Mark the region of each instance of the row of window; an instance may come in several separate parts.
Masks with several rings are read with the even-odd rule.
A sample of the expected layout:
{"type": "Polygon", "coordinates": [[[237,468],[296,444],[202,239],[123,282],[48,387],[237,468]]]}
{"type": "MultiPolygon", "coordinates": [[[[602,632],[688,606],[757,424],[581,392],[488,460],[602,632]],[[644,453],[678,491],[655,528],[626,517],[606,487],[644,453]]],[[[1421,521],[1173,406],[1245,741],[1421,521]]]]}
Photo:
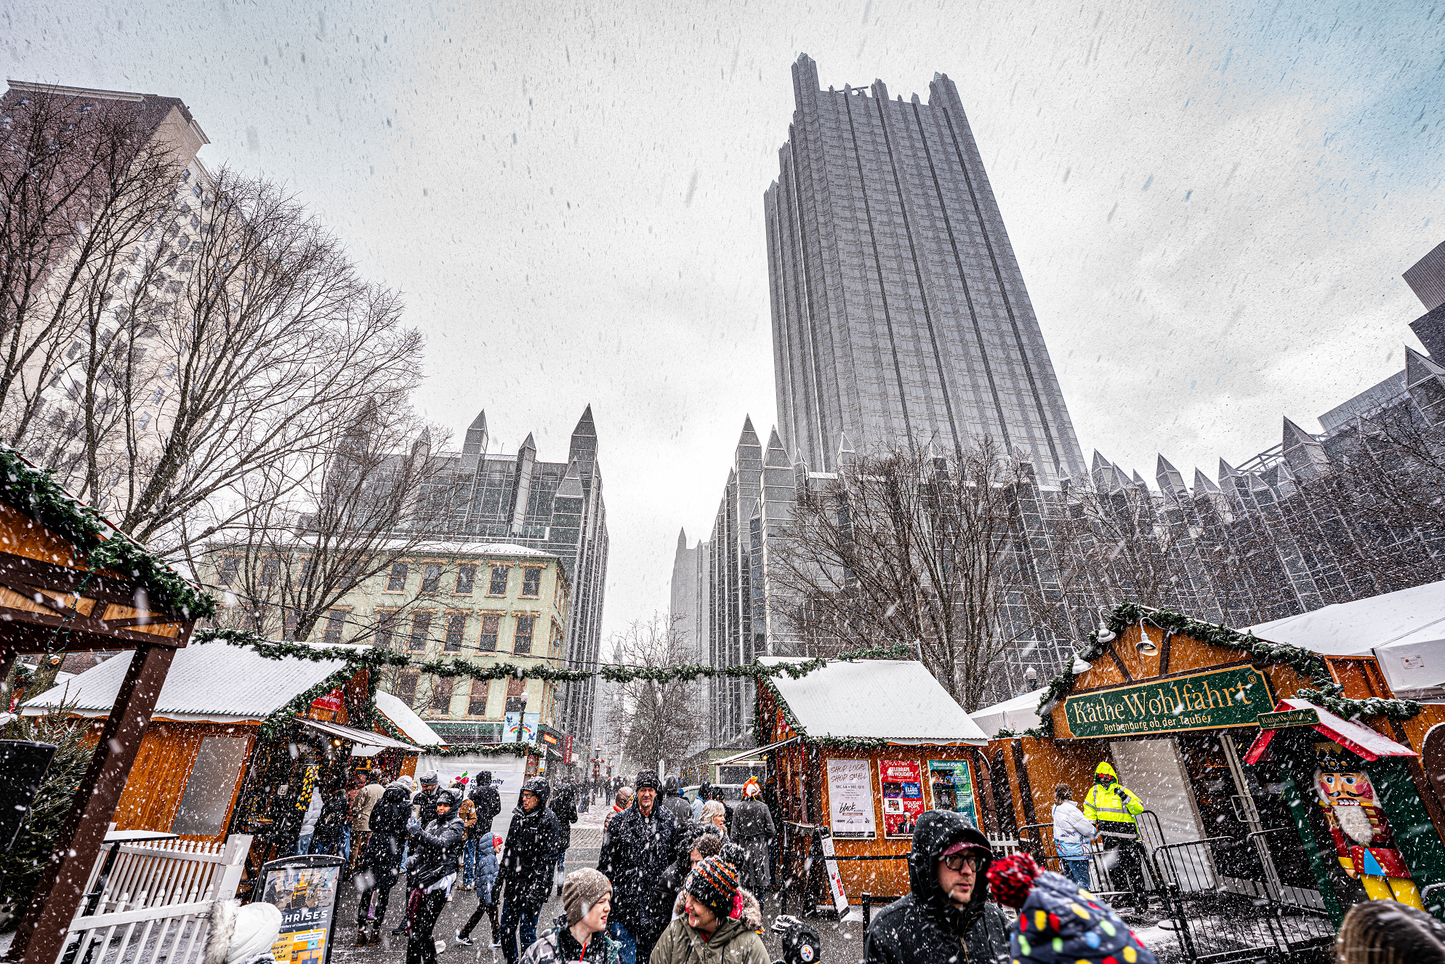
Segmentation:
{"type": "MultiPolygon", "coordinates": [[[[511,567],[506,565],[492,565],[488,577],[487,596],[506,596],[511,567]]],[[[457,595],[469,595],[473,593],[478,566],[467,564],[458,567],[453,593],[457,595]]],[[[535,598],[540,597],[542,569],[535,567],[522,567],[522,579],[521,596],[535,598]]],[[[421,593],[439,593],[443,567],[438,564],[427,564],[422,567],[421,593]]],[[[404,592],[409,569],[408,563],[394,563],[391,568],[386,587],[387,592],[404,592]]]]}
{"type": "MultiPolygon", "coordinates": [[[[429,709],[435,713],[449,713],[456,682],[454,678],[433,677],[429,709]]],[[[471,716],[486,717],[487,705],[491,681],[475,680],[462,680],[463,685],[470,684],[467,713],[471,716]]],[[[398,680],[395,696],[414,708],[420,676],[417,671],[404,671],[398,680]]],[[[526,680],[508,679],[507,684],[507,697],[512,698],[522,695],[526,680]]]]}
{"type": "MultiPolygon", "coordinates": [[[[425,653],[436,613],[420,612],[411,615],[409,627],[402,625],[394,612],[378,611],[376,645],[388,648],[401,648],[409,652],[425,653]]],[[[516,655],[532,655],[536,618],[533,614],[513,616],[513,635],[510,651],[516,655]]],[[[462,652],[468,613],[447,613],[443,641],[443,652],[462,652]]],[[[481,618],[480,634],[477,638],[477,651],[482,652],[498,652],[502,615],[485,613],[481,618]]],[[[324,639],[328,643],[340,643],[346,611],[333,610],[328,616],[324,639]]],[[[561,640],[558,632],[552,640],[554,646],[561,640]]]]}

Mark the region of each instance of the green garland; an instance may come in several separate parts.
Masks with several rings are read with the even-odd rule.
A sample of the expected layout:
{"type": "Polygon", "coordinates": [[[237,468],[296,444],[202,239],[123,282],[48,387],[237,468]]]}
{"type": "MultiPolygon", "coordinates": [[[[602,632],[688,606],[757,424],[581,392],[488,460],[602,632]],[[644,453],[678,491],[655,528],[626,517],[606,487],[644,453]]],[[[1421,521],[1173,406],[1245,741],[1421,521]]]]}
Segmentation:
{"type": "Polygon", "coordinates": [[[345,666],[329,675],[323,680],[304,691],[270,714],[262,723],[259,729],[260,739],[271,739],[281,735],[294,719],[302,715],[315,700],[346,684],[355,674],[355,669],[350,666],[345,666]]]}
{"type": "MultiPolygon", "coordinates": [[[[1257,663],[1264,665],[1286,665],[1312,680],[1314,687],[1298,689],[1294,698],[1306,700],[1348,720],[1360,717],[1382,715],[1391,720],[1407,720],[1420,713],[1421,705],[1418,701],[1374,697],[1362,700],[1341,697],[1343,686],[1332,679],[1326,661],[1318,654],[1297,646],[1260,640],[1251,632],[1243,633],[1225,626],[1202,622],[1170,610],[1153,610],[1126,601],[1116,607],[1107,618],[1107,628],[1117,637],[1128,628],[1145,620],[1169,634],[1188,636],[1207,644],[1247,654],[1257,663]]],[[[1051,708],[1073,690],[1075,675],[1070,667],[1050,681],[1038,704],[1038,713],[1043,723],[1037,735],[1052,736],[1051,708]]],[[[1077,655],[1087,663],[1104,655],[1110,643],[1100,642],[1097,630],[1089,634],[1087,646],[1077,655]]],[[[1036,735],[1033,730],[1022,735],[1036,735]]]]}
{"type": "Polygon", "coordinates": [[[499,756],[511,755],[520,757],[529,754],[545,757],[547,749],[538,743],[529,741],[497,744],[451,744],[423,747],[423,754],[446,757],[468,755],[499,756]]]}
{"type": "Polygon", "coordinates": [[[194,620],[215,617],[218,603],[214,596],[191,585],[166,564],[127,536],[114,530],[94,508],[80,502],[68,494],[55,479],[53,470],[32,467],[15,449],[0,445],[0,500],[65,538],[86,558],[90,573],[109,569],[131,578],[146,590],[151,604],[160,610],[194,620]]]}

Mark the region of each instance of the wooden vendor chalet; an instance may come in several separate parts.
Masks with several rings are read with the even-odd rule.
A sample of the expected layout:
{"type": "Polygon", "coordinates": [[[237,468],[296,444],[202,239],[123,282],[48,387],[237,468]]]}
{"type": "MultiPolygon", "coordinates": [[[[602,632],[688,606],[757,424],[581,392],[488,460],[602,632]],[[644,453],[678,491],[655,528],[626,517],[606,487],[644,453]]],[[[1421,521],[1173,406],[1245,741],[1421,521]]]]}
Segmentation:
{"type": "MultiPolygon", "coordinates": [[[[235,832],[254,835],[248,869],[292,852],[313,785],[327,795],[345,786],[357,770],[378,769],[386,781],[414,771],[420,743],[439,744],[442,740],[399,701],[380,692],[374,705],[369,690],[371,669],[342,659],[265,658],[251,648],[218,641],[194,643],[177,654],[114,816],[117,830],[161,830],[188,839],[216,842],[235,832]]],[[[80,717],[102,717],[114,701],[125,670],[124,660],[115,657],[24,703],[23,713],[38,714],[62,708],[80,717]]],[[[365,651],[366,647],[329,646],[317,649],[365,651]]]]}
{"type": "MultiPolygon", "coordinates": [[[[779,875],[802,881],[805,906],[817,899],[837,905],[883,903],[909,892],[906,857],[911,848],[913,824],[924,810],[941,808],[962,812],[977,825],[979,808],[976,790],[985,735],[926,669],[917,661],[870,660],[832,663],[796,679],[783,675],[758,680],[757,714],[760,749],[747,751],[746,756],[765,755],[783,818],[779,875]],[[837,857],[830,901],[823,881],[803,872],[805,857],[820,854],[837,857]]],[[[763,658],[764,665],[778,665],[782,658],[763,658]]]]}
{"type": "MultiPolygon", "coordinates": [[[[1445,920],[1445,800],[1445,754],[1436,749],[1445,737],[1445,704],[1397,700],[1372,648],[1367,626],[1341,636],[1350,642],[1311,647],[1269,640],[1171,613],[1120,606],[1075,663],[1075,674],[1058,678],[1042,695],[1040,726],[1023,736],[997,732],[986,750],[992,768],[995,830],[1054,862],[1051,822],[1055,787],[1064,783],[1082,803],[1100,762],[1108,761],[1147,809],[1138,821],[1145,888],[1162,898],[1173,925],[1156,941],[1177,941],[1185,959],[1202,960],[1213,954],[1286,958],[1327,948],[1347,908],[1363,898],[1391,898],[1422,907],[1445,920]]],[[[1105,895],[1130,888],[1113,861],[1095,853],[1093,886],[1105,895]]],[[[988,707],[973,716],[985,722],[1009,715],[988,707]]]]}
{"type": "MultiPolygon", "coordinates": [[[[98,716],[96,748],[9,952],[8,960],[51,964],[58,955],[140,745],[149,716],[176,653],[182,650],[209,599],[122,535],[10,449],[0,448],[0,682],[7,680],[18,656],[35,653],[45,660],[76,652],[125,651],[116,658],[117,687],[98,716]]],[[[6,709],[11,694],[3,693],[0,710],[6,709]]]]}

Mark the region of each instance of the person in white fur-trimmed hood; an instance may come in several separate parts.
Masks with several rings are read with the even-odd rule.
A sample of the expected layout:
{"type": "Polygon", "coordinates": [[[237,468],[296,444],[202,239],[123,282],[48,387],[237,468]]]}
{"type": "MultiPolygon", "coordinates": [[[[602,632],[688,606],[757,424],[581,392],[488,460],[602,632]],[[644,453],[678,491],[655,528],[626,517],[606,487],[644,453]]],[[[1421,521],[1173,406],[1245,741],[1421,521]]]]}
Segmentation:
{"type": "Polygon", "coordinates": [[[279,908],[269,903],[259,902],[243,906],[236,900],[216,901],[211,914],[211,924],[206,942],[203,964],[274,964],[273,947],[279,934],[282,923],[282,914],[279,908]]]}

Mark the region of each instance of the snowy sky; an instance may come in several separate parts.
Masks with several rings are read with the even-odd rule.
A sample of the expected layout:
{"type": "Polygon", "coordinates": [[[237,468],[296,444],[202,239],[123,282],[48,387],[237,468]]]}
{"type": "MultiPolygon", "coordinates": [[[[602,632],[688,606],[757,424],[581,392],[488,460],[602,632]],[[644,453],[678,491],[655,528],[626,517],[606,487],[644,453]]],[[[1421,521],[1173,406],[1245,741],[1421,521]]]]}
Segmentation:
{"type": "Polygon", "coordinates": [[[480,408],[508,453],[535,431],[541,459],[564,461],[570,429],[590,401],[598,424],[612,543],[604,632],[665,607],[677,529],[707,535],[745,414],[766,434],[775,413],[762,204],[792,112],[791,64],[800,51],[817,59],[823,86],[885,82],[905,99],[942,70],[959,84],[1082,443],[1153,480],[1156,451],[1186,472],[1242,460],[1278,441],[1282,413],[1317,431],[1315,416],[1401,367],[1408,322],[1423,312],[1399,273],[1445,238],[1441,183],[1445,167],[1445,2],[1112,3],[940,2],[478,3],[152,2],[129,4],[0,0],[0,63],[7,78],[159,93],[184,98],[212,142],[201,158],[283,180],[344,239],[370,276],[405,292],[411,322],[428,333],[428,379],[418,403],[459,437],[480,408]]]}

